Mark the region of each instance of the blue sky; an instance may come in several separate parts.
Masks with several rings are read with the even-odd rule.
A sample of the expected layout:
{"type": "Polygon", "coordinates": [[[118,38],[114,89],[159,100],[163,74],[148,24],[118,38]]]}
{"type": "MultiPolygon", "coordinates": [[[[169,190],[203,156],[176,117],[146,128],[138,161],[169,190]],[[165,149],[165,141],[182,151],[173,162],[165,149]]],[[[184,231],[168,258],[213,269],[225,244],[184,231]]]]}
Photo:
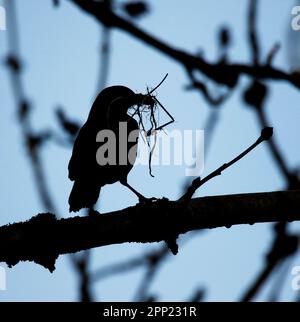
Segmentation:
{"type": "MultiPolygon", "coordinates": [[[[19,0],[17,6],[21,44],[21,52],[25,65],[23,77],[27,94],[34,106],[33,122],[36,129],[58,128],[53,110],[60,104],[76,120],[84,123],[94,97],[99,70],[99,52],[101,29],[95,21],[66,0],[61,1],[61,6],[57,9],[53,8],[51,1],[19,0]]],[[[179,301],[188,298],[196,287],[202,286],[208,289],[206,300],[236,301],[264,264],[264,256],[272,239],[271,224],[258,225],[215,229],[193,238],[184,245],[176,257],[170,255],[150,290],[162,300],[179,301]]],[[[246,13],[248,1],[228,0],[224,1],[210,0],[166,0],[162,1],[151,1],[152,13],[137,22],[141,27],[174,45],[194,53],[202,49],[207,60],[214,61],[218,56],[216,33],[220,25],[226,25],[233,29],[233,44],[230,50],[230,61],[248,62],[250,58],[246,38],[246,13]]],[[[123,32],[114,30],[112,34],[112,53],[108,85],[123,84],[138,92],[144,92],[147,86],[154,86],[168,72],[169,78],[158,91],[158,96],[177,121],[168,129],[203,129],[209,108],[198,92],[186,92],[182,88],[189,83],[183,69],[158,51],[146,46],[123,32]]],[[[27,219],[43,210],[38,198],[17,122],[14,103],[7,70],[2,66],[0,72],[1,94],[0,143],[1,152],[0,163],[0,221],[1,225],[27,219]]],[[[43,268],[31,263],[22,263],[7,270],[7,291],[0,291],[0,301],[54,301],[72,301],[77,299],[77,280],[67,256],[63,256],[57,261],[56,270],[52,275],[43,268]]],[[[238,89],[222,108],[220,121],[205,161],[205,174],[228,160],[254,141],[260,132],[255,115],[241,100],[241,91],[247,84],[247,77],[242,77],[238,89]]],[[[198,191],[196,196],[244,193],[284,189],[284,183],[269,155],[267,147],[262,145],[236,165],[198,191]]],[[[267,102],[268,117],[275,130],[274,135],[286,157],[290,167],[295,168],[300,165],[300,154],[297,145],[300,115],[298,90],[282,82],[271,82],[271,93],[267,102]]],[[[290,31],[291,9],[295,1],[262,0],[259,9],[259,28],[263,54],[265,56],[275,42],[280,41],[281,49],[275,60],[275,65],[288,71],[286,37],[290,31]]],[[[150,178],[146,166],[137,166],[130,172],[129,182],[146,196],[175,198],[179,196],[185,178],[185,166],[154,167],[155,178],[150,178]]],[[[67,166],[71,151],[49,142],[43,154],[50,190],[62,215],[69,216],[67,201],[71,183],[67,178],[67,166]]],[[[95,297],[103,300],[131,300],[144,273],[141,269],[129,274],[108,279],[93,286],[95,297]]],[[[158,245],[144,245],[126,244],[103,247],[93,250],[93,269],[98,268],[144,252],[158,245]]],[[[103,188],[100,199],[100,211],[112,211],[136,203],[136,198],[119,183],[103,188]]],[[[7,53],[7,32],[0,32],[0,57],[3,62],[7,53]]],[[[295,295],[290,286],[291,275],[287,275],[282,300],[292,299],[295,295]]],[[[267,285],[259,299],[267,295],[271,285],[267,285]]],[[[292,265],[300,264],[299,256],[292,265]]],[[[299,230],[299,225],[294,224],[292,229],[299,230]]]]}

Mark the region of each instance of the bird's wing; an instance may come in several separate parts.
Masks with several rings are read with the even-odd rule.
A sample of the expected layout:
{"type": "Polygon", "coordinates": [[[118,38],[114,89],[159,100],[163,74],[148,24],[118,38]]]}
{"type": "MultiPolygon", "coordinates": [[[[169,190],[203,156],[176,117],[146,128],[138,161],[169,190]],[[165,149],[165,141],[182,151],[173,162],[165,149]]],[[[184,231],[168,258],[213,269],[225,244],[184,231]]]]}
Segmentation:
{"type": "Polygon", "coordinates": [[[68,174],[69,179],[73,181],[79,178],[84,171],[84,170],[89,168],[89,162],[91,149],[90,144],[93,144],[95,141],[95,137],[92,136],[94,132],[89,129],[86,122],[80,130],[78,134],[74,143],[72,154],[69,163],[68,167],[69,175],[68,174]]]}

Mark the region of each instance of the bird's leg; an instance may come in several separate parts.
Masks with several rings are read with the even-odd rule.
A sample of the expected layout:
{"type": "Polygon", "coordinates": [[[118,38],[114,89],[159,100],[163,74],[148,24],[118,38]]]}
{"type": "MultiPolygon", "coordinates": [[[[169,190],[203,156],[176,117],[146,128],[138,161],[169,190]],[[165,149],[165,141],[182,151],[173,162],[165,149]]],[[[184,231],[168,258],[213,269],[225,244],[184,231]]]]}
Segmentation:
{"type": "Polygon", "coordinates": [[[93,208],[95,207],[90,207],[88,210],[88,216],[93,216],[101,214],[93,208]]]}
{"type": "Polygon", "coordinates": [[[130,189],[138,198],[140,202],[143,202],[147,200],[147,198],[145,197],[137,191],[131,186],[128,184],[127,180],[121,180],[120,183],[130,189]]]}
{"type": "Polygon", "coordinates": [[[154,198],[150,198],[150,199],[145,197],[137,191],[130,185],[128,184],[127,180],[120,180],[120,183],[125,186],[129,189],[138,197],[140,203],[141,202],[145,202],[150,201],[156,199],[154,198]]]}

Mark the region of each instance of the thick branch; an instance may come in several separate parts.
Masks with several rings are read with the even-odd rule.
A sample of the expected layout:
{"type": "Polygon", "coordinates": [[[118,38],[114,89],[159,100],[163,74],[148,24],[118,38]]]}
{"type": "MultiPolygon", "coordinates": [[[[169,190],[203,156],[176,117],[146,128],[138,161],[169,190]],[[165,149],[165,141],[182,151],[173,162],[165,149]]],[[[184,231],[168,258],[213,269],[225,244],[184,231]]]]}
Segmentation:
{"type": "Polygon", "coordinates": [[[163,199],[147,204],[141,204],[118,211],[89,217],[76,217],[58,220],[52,213],[40,214],[26,222],[13,224],[0,227],[0,261],[5,262],[9,265],[14,265],[21,261],[33,261],[42,265],[51,271],[55,270],[55,262],[57,257],[62,254],[71,253],[95,247],[128,242],[157,242],[169,239],[192,230],[221,227],[227,227],[240,224],[251,224],[263,222],[288,221],[300,220],[300,190],[263,193],[245,194],[196,198],[187,203],[176,202],[163,199]]]}

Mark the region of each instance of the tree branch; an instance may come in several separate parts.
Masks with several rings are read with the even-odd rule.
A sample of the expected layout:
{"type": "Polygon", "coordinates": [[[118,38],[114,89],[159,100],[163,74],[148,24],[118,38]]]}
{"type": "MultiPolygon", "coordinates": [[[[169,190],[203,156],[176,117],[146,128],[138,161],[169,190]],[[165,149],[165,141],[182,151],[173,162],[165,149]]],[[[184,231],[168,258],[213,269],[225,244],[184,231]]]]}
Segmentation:
{"type": "Polygon", "coordinates": [[[300,76],[295,73],[293,74],[289,74],[283,71],[267,65],[259,65],[255,66],[243,64],[226,64],[221,62],[215,63],[210,63],[206,61],[201,57],[195,56],[184,51],[171,46],[165,42],[144,31],[125,19],[117,15],[104,4],[100,2],[85,0],[70,0],[84,11],[88,13],[98,20],[99,22],[108,27],[117,28],[140,40],[150,46],[158,50],[166,55],[170,58],[182,64],[185,69],[190,70],[194,69],[201,72],[211,79],[220,84],[226,85],[229,87],[234,87],[237,83],[239,76],[245,74],[257,78],[265,79],[282,80],[287,81],[300,89],[300,76]]]}
{"type": "Polygon", "coordinates": [[[257,4],[258,6],[257,0],[250,0],[249,2],[248,19],[249,33],[248,35],[250,47],[252,56],[252,60],[254,65],[259,65],[260,52],[260,48],[259,43],[257,37],[256,27],[257,15],[257,4]]]}
{"type": "Polygon", "coordinates": [[[33,261],[44,266],[52,272],[55,268],[55,261],[59,255],[76,252],[95,247],[128,242],[138,242],[145,243],[162,241],[193,230],[220,227],[224,226],[228,228],[234,225],[259,223],[263,222],[292,221],[300,220],[300,190],[286,191],[194,198],[188,203],[163,199],[145,204],[141,204],[118,211],[90,217],[76,217],[57,220],[54,214],[48,213],[40,214],[25,222],[0,227],[0,262],[5,262],[10,266],[14,265],[21,261],[33,261]]]}
{"type": "Polygon", "coordinates": [[[219,175],[225,170],[237,162],[245,156],[254,149],[261,143],[268,140],[272,137],[273,133],[273,128],[269,127],[265,127],[261,132],[261,134],[259,138],[249,147],[229,162],[224,164],[218,168],[202,179],[199,177],[193,180],[192,184],[188,187],[187,192],[178,200],[182,201],[186,200],[191,199],[194,194],[198,188],[199,188],[204,184],[213,178],[219,175]]]}

